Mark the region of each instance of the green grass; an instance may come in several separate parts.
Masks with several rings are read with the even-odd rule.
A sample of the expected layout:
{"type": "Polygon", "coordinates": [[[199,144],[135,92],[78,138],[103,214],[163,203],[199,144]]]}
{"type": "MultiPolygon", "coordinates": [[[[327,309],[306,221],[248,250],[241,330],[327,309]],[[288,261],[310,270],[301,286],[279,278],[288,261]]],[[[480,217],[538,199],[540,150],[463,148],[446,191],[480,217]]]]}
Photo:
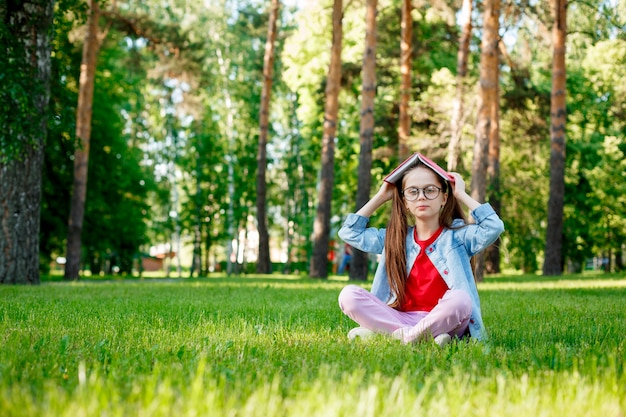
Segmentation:
{"type": "Polygon", "coordinates": [[[626,413],[626,375],[624,371],[626,322],[626,276],[601,276],[567,276],[557,280],[534,276],[502,276],[489,279],[479,287],[484,318],[491,336],[489,344],[453,343],[442,350],[431,344],[408,346],[381,336],[369,341],[349,342],[345,334],[354,324],[339,311],[336,297],[346,282],[338,280],[321,281],[287,276],[166,280],[142,280],[69,283],[49,282],[36,287],[0,287],[0,416],[436,416],[580,416],[623,417],[626,413]]]}

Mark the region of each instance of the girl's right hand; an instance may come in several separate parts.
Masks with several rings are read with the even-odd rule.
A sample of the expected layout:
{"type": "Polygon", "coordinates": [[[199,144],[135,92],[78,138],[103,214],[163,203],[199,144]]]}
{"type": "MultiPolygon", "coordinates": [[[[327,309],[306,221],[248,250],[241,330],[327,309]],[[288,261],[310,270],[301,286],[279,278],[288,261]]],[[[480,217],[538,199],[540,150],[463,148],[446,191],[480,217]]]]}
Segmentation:
{"type": "Polygon", "coordinates": [[[380,188],[377,193],[377,196],[381,198],[383,201],[387,201],[391,200],[396,189],[396,186],[385,181],[383,181],[380,188]]]}
{"type": "Polygon", "coordinates": [[[374,212],[378,208],[388,201],[392,199],[395,192],[396,186],[383,181],[382,185],[375,195],[362,207],[356,213],[363,216],[369,218],[374,212]]]}

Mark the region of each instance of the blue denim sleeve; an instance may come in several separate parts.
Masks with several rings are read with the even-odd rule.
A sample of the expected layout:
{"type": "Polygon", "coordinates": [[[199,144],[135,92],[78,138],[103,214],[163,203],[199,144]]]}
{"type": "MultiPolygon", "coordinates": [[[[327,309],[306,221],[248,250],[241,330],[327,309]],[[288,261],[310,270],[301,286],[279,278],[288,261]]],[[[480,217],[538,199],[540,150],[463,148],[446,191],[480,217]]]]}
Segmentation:
{"type": "Polygon", "coordinates": [[[504,224],[498,216],[490,204],[486,203],[480,206],[470,213],[477,223],[468,225],[465,229],[465,233],[464,240],[470,256],[482,251],[497,240],[500,235],[504,230],[504,224]]]}
{"type": "Polygon", "coordinates": [[[383,250],[386,231],[385,229],[367,228],[368,218],[351,212],[347,217],[338,233],[339,237],[345,242],[355,248],[364,252],[370,253],[381,254],[383,250]]]}

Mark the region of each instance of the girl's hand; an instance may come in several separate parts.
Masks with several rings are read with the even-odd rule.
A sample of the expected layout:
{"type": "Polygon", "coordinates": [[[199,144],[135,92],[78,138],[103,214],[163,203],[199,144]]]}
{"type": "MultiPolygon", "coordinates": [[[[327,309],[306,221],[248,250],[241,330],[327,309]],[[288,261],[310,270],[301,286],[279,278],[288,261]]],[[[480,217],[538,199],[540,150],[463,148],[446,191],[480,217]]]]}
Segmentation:
{"type": "Polygon", "coordinates": [[[480,206],[480,203],[472,198],[466,191],[466,185],[463,179],[459,174],[455,172],[449,173],[454,177],[455,181],[451,183],[454,196],[456,197],[456,199],[466,206],[471,210],[473,210],[480,206]]]}
{"type": "Polygon", "coordinates": [[[383,182],[380,188],[377,192],[362,208],[357,211],[357,214],[364,216],[369,218],[374,212],[378,208],[388,201],[392,199],[396,188],[396,186],[383,181],[383,182]]]}
{"type": "Polygon", "coordinates": [[[396,186],[385,181],[383,181],[380,188],[377,193],[377,196],[383,200],[381,201],[387,201],[391,200],[396,189],[396,186]]]}
{"type": "Polygon", "coordinates": [[[465,181],[463,179],[458,172],[450,172],[448,173],[454,177],[454,182],[451,182],[452,190],[454,194],[457,198],[461,195],[465,193],[466,189],[465,181]]]}

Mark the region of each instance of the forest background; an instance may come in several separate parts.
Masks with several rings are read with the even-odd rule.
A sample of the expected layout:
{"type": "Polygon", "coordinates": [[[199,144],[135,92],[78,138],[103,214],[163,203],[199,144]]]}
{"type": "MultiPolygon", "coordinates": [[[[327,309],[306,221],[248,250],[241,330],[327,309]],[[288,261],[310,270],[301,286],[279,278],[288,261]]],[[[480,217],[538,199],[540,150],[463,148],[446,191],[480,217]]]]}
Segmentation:
{"type": "MultiPolygon", "coordinates": [[[[50,50],[49,102],[45,113],[47,133],[43,150],[39,239],[39,269],[45,273],[59,266],[66,254],[75,157],[88,149],[88,170],[81,252],[82,272],[129,274],[141,269],[142,260],[165,256],[167,273],[203,274],[218,270],[234,273],[254,270],[258,254],[257,181],[264,57],[271,8],[268,1],[109,1],[100,3],[90,142],[86,150],[77,137],[77,106],[89,8],[79,0],[55,1],[50,50]]],[[[562,241],[562,268],[574,273],[599,262],[606,270],[622,269],[626,218],[626,2],[614,0],[569,1],[567,12],[567,112],[562,241]]],[[[309,272],[321,178],[326,97],[333,28],[331,0],[283,4],[278,13],[268,129],[266,175],[267,221],[273,272],[309,272]]],[[[544,256],[550,192],[550,114],[552,78],[551,2],[503,1],[499,17],[499,187],[487,189],[487,201],[497,200],[507,230],[497,246],[502,268],[533,272],[541,269],[544,256]]],[[[413,1],[409,149],[423,153],[445,166],[453,131],[452,116],[459,82],[457,64],[461,32],[461,1],[413,1]]],[[[335,234],[346,214],[355,210],[358,181],[366,2],[356,0],[343,3],[341,69],[334,153],[328,256],[330,273],[342,251],[335,234]]],[[[377,15],[376,75],[371,180],[373,190],[399,161],[398,128],[401,104],[401,0],[379,0],[377,15]]],[[[462,79],[464,108],[456,169],[469,179],[474,156],[483,15],[480,2],[473,10],[467,73],[462,79]]],[[[9,58],[3,65],[2,169],[20,158],[11,133],[26,131],[27,124],[15,125],[16,103],[28,72],[9,58]]],[[[370,221],[382,228],[388,219],[382,211],[370,221]]],[[[3,25],[2,40],[8,46],[11,35],[3,25]]],[[[0,8],[4,19],[12,3],[0,8]]],[[[2,178],[6,190],[10,177],[2,178]]]]}

